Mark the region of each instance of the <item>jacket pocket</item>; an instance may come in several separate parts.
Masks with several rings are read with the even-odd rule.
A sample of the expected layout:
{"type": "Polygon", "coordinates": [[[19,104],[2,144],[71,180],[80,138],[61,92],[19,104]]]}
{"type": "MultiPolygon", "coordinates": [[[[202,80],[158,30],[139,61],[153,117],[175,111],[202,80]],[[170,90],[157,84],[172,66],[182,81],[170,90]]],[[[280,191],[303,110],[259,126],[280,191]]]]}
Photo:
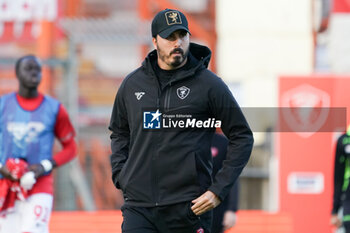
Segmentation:
{"type": "Polygon", "coordinates": [[[199,194],[199,188],[197,180],[197,176],[195,154],[194,152],[190,152],[180,157],[175,154],[171,156],[164,156],[165,160],[159,161],[157,168],[157,173],[162,175],[157,176],[159,180],[158,184],[160,195],[161,200],[173,201],[176,199],[193,197],[199,194]]]}
{"type": "Polygon", "coordinates": [[[125,192],[125,172],[126,168],[125,163],[122,169],[118,175],[117,178],[117,182],[118,182],[120,187],[123,192],[125,192]]]}
{"type": "Polygon", "coordinates": [[[190,202],[188,204],[187,210],[188,209],[187,213],[188,217],[189,218],[195,220],[195,219],[199,219],[199,216],[195,215],[191,208],[193,204],[190,202]]]}
{"type": "Polygon", "coordinates": [[[182,165],[180,165],[183,169],[182,173],[181,171],[183,181],[187,181],[186,184],[192,187],[196,187],[198,185],[197,172],[196,160],[196,156],[195,152],[191,152],[193,153],[188,154],[184,161],[182,165]]]}

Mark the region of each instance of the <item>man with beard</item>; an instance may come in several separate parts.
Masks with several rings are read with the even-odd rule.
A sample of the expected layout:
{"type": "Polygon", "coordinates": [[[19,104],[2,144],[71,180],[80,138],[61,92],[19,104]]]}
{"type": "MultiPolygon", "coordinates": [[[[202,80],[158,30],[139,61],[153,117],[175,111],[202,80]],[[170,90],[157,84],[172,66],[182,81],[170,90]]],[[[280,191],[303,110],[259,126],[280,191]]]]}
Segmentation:
{"type": "Polygon", "coordinates": [[[240,108],[228,88],[221,79],[207,69],[211,54],[207,47],[190,42],[190,33],[185,15],[178,10],[166,9],[157,13],[152,22],[152,40],[155,50],[149,53],[140,67],[126,77],[119,89],[115,101],[110,122],[112,156],[111,154],[112,177],[115,186],[123,191],[125,203],[122,208],[123,216],[122,232],[145,233],[206,233],[211,231],[212,211],[227,195],[249,159],[253,143],[252,133],[240,108]],[[212,182],[211,175],[212,171],[211,140],[216,127],[221,127],[229,142],[227,160],[212,182]]]}
{"type": "Polygon", "coordinates": [[[0,206],[2,211],[0,217],[0,233],[49,233],[49,223],[53,202],[53,179],[52,170],[56,167],[63,165],[75,157],[76,153],[75,132],[69,119],[68,113],[60,102],[50,96],[44,95],[37,90],[42,78],[42,67],[38,58],[32,55],[27,55],[18,59],[15,66],[15,71],[19,85],[18,91],[1,96],[0,101],[0,187],[3,194],[5,185],[9,182],[18,183],[25,193],[27,198],[7,198],[6,194],[0,197],[0,206]],[[20,176],[9,162],[14,159],[19,165],[21,161],[29,167],[24,174],[20,176]],[[53,153],[54,137],[56,137],[63,147],[57,153],[53,153]],[[13,207],[4,209],[4,205],[13,207]]]}

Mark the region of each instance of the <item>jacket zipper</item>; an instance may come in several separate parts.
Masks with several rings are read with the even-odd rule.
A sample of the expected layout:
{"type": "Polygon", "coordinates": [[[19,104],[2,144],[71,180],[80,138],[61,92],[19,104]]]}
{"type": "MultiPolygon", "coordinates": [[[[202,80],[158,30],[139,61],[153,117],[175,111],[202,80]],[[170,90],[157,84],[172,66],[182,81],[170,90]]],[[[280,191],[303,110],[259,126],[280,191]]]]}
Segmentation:
{"type": "Polygon", "coordinates": [[[172,83],[170,81],[169,86],[169,87],[166,91],[166,93],[164,105],[165,105],[164,107],[166,112],[168,112],[170,109],[170,103],[172,87],[172,83]]]}
{"type": "Polygon", "coordinates": [[[152,168],[153,168],[151,172],[152,172],[153,190],[153,196],[155,204],[155,206],[158,206],[159,198],[158,188],[158,184],[157,169],[157,156],[158,158],[157,150],[155,150],[152,157],[152,168]]]}
{"type": "MultiPolygon", "coordinates": [[[[158,206],[159,204],[159,200],[158,186],[157,167],[157,156],[158,158],[157,150],[155,146],[153,146],[153,151],[152,156],[151,167],[152,187],[152,193],[153,199],[155,206],[158,206]]],[[[157,89],[156,109],[160,110],[160,101],[162,93],[162,91],[159,84],[158,79],[154,74],[150,74],[153,76],[157,89]]],[[[155,136],[159,138],[159,135],[157,135],[155,136]]],[[[157,141],[159,142],[160,140],[158,139],[157,141]]]]}
{"type": "MultiPolygon", "coordinates": [[[[158,182],[157,165],[158,154],[158,150],[155,149],[152,158],[152,173],[154,192],[153,192],[155,204],[155,206],[158,206],[159,204],[158,182]]],[[[169,88],[165,88],[164,110],[164,111],[168,111],[169,109],[170,102],[170,98],[172,87],[172,83],[169,83],[169,88]]],[[[162,91],[158,85],[157,107],[158,110],[160,107],[160,100],[162,95],[162,91]]],[[[162,135],[159,134],[157,135],[158,139],[157,141],[160,142],[161,140],[162,135]]],[[[157,145],[157,147],[160,147],[160,145],[157,145]]]]}

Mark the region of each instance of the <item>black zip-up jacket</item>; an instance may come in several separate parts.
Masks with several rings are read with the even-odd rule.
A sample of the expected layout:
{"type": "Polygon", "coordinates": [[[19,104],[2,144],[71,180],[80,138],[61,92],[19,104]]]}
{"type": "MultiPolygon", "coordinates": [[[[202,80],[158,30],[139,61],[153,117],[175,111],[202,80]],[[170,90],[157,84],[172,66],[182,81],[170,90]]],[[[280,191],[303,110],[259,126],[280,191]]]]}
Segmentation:
{"type": "Polygon", "coordinates": [[[112,132],[111,137],[111,145],[112,153],[111,157],[112,177],[114,184],[123,191],[125,202],[131,205],[148,207],[171,204],[193,200],[208,190],[213,191],[222,201],[227,194],[249,159],[253,143],[252,133],[237,103],[228,88],[221,79],[207,69],[211,54],[207,47],[191,43],[188,63],[185,69],[179,69],[165,86],[161,89],[153,68],[157,58],[156,50],[150,52],[140,67],[126,77],[118,90],[113,109],[109,128],[112,132]],[[212,182],[211,176],[212,168],[212,160],[210,148],[214,129],[207,129],[185,128],[168,130],[164,129],[143,129],[143,113],[150,108],[163,114],[177,114],[192,115],[199,119],[214,118],[221,121],[221,128],[229,140],[227,160],[212,182]]]}
{"type": "Polygon", "coordinates": [[[346,201],[348,203],[350,199],[350,172],[349,174],[350,168],[350,131],[343,134],[338,138],[336,148],[334,168],[334,182],[333,197],[333,201],[332,214],[336,215],[339,209],[342,205],[342,202],[346,201]]]}

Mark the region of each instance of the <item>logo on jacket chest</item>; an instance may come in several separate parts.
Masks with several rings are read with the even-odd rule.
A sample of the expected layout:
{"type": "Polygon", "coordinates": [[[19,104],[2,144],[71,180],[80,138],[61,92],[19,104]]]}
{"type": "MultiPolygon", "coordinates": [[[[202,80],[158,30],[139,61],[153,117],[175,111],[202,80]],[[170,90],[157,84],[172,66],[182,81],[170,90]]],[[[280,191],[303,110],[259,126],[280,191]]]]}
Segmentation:
{"type": "Polygon", "coordinates": [[[136,92],[134,93],[138,101],[139,100],[145,95],[145,92],[136,92]]]}
{"type": "Polygon", "coordinates": [[[177,88],[177,96],[181,99],[183,100],[184,99],[189,95],[190,91],[191,90],[187,87],[185,86],[181,86],[183,87],[177,88]]]}

